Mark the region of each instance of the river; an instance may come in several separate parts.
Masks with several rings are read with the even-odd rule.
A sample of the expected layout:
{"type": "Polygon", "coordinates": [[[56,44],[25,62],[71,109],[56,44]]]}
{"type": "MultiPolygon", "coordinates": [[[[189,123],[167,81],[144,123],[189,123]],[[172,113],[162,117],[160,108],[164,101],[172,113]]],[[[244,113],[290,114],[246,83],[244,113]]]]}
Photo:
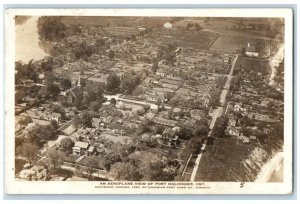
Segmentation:
{"type": "Polygon", "coordinates": [[[40,45],[39,35],[38,34],[37,21],[39,17],[38,16],[34,16],[32,17],[31,17],[23,23],[21,24],[17,24],[15,27],[15,57],[15,61],[21,61],[25,63],[28,63],[31,59],[38,60],[42,59],[47,55],[40,45]]]}

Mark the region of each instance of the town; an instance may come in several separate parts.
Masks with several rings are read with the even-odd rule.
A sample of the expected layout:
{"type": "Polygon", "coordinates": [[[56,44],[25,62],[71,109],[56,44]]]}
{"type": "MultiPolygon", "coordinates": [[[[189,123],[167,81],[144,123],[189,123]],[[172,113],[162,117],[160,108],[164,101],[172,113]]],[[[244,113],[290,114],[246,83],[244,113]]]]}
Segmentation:
{"type": "Polygon", "coordinates": [[[254,181],[259,169],[254,167],[268,159],[273,151],[283,146],[284,69],[284,59],[282,55],[278,58],[283,45],[283,25],[280,19],[273,19],[277,26],[270,27],[268,20],[250,20],[243,18],[142,17],[50,17],[46,16],[37,18],[39,40],[47,54],[42,60],[15,61],[15,174],[17,180],[83,181],[254,181]]]}

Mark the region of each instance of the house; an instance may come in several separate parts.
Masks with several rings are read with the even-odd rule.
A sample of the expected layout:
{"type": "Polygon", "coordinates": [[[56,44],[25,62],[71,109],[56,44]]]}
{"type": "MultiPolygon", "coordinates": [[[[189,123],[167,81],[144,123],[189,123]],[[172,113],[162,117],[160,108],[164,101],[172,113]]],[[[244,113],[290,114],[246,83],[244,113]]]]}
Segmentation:
{"type": "Polygon", "coordinates": [[[246,144],[250,143],[250,139],[249,138],[244,136],[240,136],[239,139],[241,139],[243,143],[248,143],[246,144]]]}
{"type": "Polygon", "coordinates": [[[196,120],[199,120],[205,118],[206,115],[204,111],[198,109],[194,109],[190,111],[191,117],[192,118],[196,120]]]}
{"type": "Polygon", "coordinates": [[[92,126],[98,128],[100,127],[101,120],[98,118],[93,118],[92,121],[92,126]]]}
{"type": "Polygon", "coordinates": [[[155,117],[154,119],[153,117],[153,122],[157,124],[161,124],[161,125],[173,127],[177,126],[177,121],[165,119],[161,117],[155,117]]]}
{"type": "Polygon", "coordinates": [[[61,118],[61,113],[58,113],[55,112],[51,113],[50,119],[53,120],[57,121],[55,122],[60,122],[61,118]]]}
{"type": "Polygon", "coordinates": [[[170,138],[174,137],[175,133],[173,130],[174,129],[168,128],[164,129],[164,130],[162,134],[163,138],[170,138]]]}
{"type": "Polygon", "coordinates": [[[94,146],[90,146],[87,151],[88,156],[89,155],[92,155],[97,153],[97,150],[94,146]]]}
{"type": "Polygon", "coordinates": [[[105,75],[95,76],[88,78],[87,83],[87,85],[89,85],[93,86],[98,87],[102,85],[102,86],[106,85],[108,76],[110,75],[106,74],[105,75]]]}
{"type": "Polygon", "coordinates": [[[234,110],[235,112],[239,112],[241,110],[242,106],[242,104],[240,103],[234,105],[234,110]]]}
{"type": "Polygon", "coordinates": [[[254,44],[251,44],[249,42],[246,48],[245,53],[247,56],[254,57],[258,57],[259,55],[258,47],[254,44]]]}
{"type": "Polygon", "coordinates": [[[235,127],[229,126],[227,128],[228,133],[233,136],[240,136],[241,134],[241,133],[240,129],[235,127]]]}
{"type": "Polygon", "coordinates": [[[155,102],[160,101],[162,102],[164,99],[164,97],[157,95],[147,94],[146,97],[147,100],[153,102],[157,103],[155,102]]]}
{"type": "Polygon", "coordinates": [[[169,29],[173,27],[173,25],[169,22],[165,22],[167,23],[164,23],[163,27],[169,29]]]}
{"type": "Polygon", "coordinates": [[[34,175],[32,177],[33,180],[41,181],[42,180],[46,180],[47,178],[47,169],[44,168],[44,166],[35,166],[30,169],[34,172],[34,175]]]}
{"type": "Polygon", "coordinates": [[[45,74],[39,74],[38,77],[38,83],[43,83],[45,78],[45,74]]]}
{"type": "Polygon", "coordinates": [[[25,94],[23,93],[25,92],[21,91],[16,90],[15,93],[15,102],[17,103],[21,103],[25,94]]]}
{"type": "Polygon", "coordinates": [[[232,115],[228,115],[228,125],[230,126],[234,126],[232,127],[236,126],[237,122],[236,118],[232,115]]]}
{"type": "Polygon", "coordinates": [[[159,76],[163,77],[167,76],[167,74],[164,70],[160,69],[158,69],[155,74],[159,76]]]}
{"type": "Polygon", "coordinates": [[[77,141],[74,146],[73,149],[73,154],[76,155],[81,155],[86,151],[87,151],[90,145],[89,144],[85,142],[77,141]]]}

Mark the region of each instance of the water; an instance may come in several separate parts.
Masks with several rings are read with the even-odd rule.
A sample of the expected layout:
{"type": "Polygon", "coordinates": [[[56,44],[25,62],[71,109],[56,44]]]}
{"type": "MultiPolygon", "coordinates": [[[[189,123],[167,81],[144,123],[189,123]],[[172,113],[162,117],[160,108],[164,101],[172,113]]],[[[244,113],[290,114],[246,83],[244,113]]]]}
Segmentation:
{"type": "Polygon", "coordinates": [[[274,171],[269,180],[269,182],[283,182],[283,159],[278,166],[274,171]]]}
{"type": "Polygon", "coordinates": [[[38,34],[37,21],[39,17],[35,16],[30,18],[22,24],[16,25],[15,28],[15,57],[15,61],[19,61],[19,60],[25,63],[28,63],[31,59],[38,60],[42,59],[47,55],[40,45],[39,35],[38,34]]]}

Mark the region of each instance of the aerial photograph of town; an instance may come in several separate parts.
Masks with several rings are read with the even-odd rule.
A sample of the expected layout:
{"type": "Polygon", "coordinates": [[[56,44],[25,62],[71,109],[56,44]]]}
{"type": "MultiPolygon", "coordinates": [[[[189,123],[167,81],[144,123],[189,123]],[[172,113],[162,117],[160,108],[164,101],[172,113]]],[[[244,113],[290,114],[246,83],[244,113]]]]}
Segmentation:
{"type": "Polygon", "coordinates": [[[229,182],[283,182],[284,108],[284,35],[285,21],[281,18],[225,17],[89,16],[44,16],[15,16],[15,80],[15,130],[14,147],[15,177],[16,181],[142,181],[229,182]],[[277,167],[265,168],[269,163],[275,157],[277,167]]]}

